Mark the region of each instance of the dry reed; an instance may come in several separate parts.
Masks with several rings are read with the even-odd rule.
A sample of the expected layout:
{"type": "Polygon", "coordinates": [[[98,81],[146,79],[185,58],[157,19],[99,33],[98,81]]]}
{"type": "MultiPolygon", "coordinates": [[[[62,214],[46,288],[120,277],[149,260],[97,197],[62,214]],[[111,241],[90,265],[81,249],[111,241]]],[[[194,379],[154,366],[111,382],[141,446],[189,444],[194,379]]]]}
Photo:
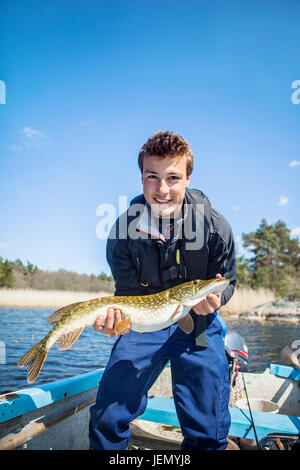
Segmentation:
{"type": "MultiPolygon", "coordinates": [[[[107,292],[84,292],[70,291],[52,290],[14,289],[0,289],[0,306],[5,307],[30,308],[58,308],[78,301],[82,301],[102,296],[113,295],[107,292]]],[[[240,288],[235,291],[233,296],[227,304],[219,310],[221,314],[233,314],[237,315],[257,306],[276,299],[275,295],[272,291],[264,289],[253,290],[248,288],[240,288]]]]}
{"type": "Polygon", "coordinates": [[[5,307],[30,308],[58,308],[75,302],[88,300],[94,298],[106,295],[113,295],[106,292],[83,292],[77,291],[47,290],[19,289],[0,289],[0,306],[5,307]]]}

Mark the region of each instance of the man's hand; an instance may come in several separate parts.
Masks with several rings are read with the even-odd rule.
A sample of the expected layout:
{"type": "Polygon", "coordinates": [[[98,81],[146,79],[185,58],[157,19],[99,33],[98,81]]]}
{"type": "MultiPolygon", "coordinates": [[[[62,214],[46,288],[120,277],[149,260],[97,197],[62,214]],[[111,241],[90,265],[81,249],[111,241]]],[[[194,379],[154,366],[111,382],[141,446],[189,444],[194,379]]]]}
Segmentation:
{"type": "MultiPolygon", "coordinates": [[[[193,307],[194,312],[198,315],[207,315],[214,312],[216,309],[220,308],[221,304],[221,293],[216,293],[218,294],[211,294],[207,295],[207,297],[193,307]]],[[[216,278],[218,278],[222,277],[221,274],[216,274],[216,278]]]]}
{"type": "MultiPolygon", "coordinates": [[[[122,320],[122,314],[121,310],[112,308],[108,308],[107,313],[106,322],[105,320],[105,325],[102,325],[103,321],[103,317],[102,316],[98,316],[93,325],[95,330],[106,335],[114,333],[114,328],[116,324],[117,323],[122,320]]],[[[130,330],[130,328],[127,328],[121,332],[120,335],[124,335],[128,333],[130,330]]]]}

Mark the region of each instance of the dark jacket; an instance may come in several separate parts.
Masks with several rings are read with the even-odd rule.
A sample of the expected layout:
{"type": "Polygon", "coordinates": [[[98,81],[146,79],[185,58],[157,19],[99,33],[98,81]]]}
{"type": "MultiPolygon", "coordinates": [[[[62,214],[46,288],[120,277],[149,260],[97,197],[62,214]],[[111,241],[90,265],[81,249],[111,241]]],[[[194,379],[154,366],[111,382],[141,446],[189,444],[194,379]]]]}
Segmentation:
{"type": "Polygon", "coordinates": [[[150,219],[150,211],[143,195],[138,196],[131,202],[130,207],[116,222],[110,233],[107,245],[107,260],[110,266],[115,282],[115,295],[142,295],[156,293],[183,282],[196,279],[212,279],[218,273],[230,280],[230,284],[222,294],[221,300],[223,304],[227,303],[233,294],[236,282],[236,269],[234,243],[231,227],[221,213],[212,208],[208,198],[200,191],[186,189],[183,216],[175,225],[173,238],[167,241],[161,235],[150,219]],[[188,225],[190,230],[184,230],[188,225]]]}

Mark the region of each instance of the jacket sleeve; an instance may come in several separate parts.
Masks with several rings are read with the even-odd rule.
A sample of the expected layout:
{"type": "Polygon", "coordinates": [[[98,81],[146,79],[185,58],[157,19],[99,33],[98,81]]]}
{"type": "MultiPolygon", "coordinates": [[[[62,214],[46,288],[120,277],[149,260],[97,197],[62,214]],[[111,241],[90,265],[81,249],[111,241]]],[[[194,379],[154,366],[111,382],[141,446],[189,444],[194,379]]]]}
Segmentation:
{"type": "Polygon", "coordinates": [[[143,289],[138,280],[137,269],[133,262],[133,260],[126,239],[114,239],[108,238],[106,254],[107,256],[107,261],[111,269],[111,271],[115,281],[115,295],[143,295],[143,289]]]}
{"type": "Polygon", "coordinates": [[[213,231],[210,235],[209,246],[208,277],[209,278],[213,278],[218,273],[230,280],[230,283],[226,289],[222,292],[221,299],[222,305],[225,305],[230,299],[234,293],[236,282],[236,259],[233,233],[230,226],[226,220],[221,214],[214,210],[213,211],[213,223],[214,227],[213,231]]]}

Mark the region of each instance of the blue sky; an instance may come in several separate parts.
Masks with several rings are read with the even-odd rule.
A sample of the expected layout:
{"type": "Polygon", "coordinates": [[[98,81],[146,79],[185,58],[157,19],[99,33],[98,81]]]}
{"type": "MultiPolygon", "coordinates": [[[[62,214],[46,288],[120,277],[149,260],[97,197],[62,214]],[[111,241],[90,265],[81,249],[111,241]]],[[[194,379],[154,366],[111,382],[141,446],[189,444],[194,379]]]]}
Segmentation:
{"type": "Polygon", "coordinates": [[[0,254],[3,258],[29,260],[42,269],[54,270],[62,268],[82,273],[110,273],[105,258],[105,241],[97,238],[96,229],[100,218],[96,215],[97,207],[104,203],[117,205],[120,194],[130,199],[142,191],[137,159],[139,149],[154,132],[167,129],[186,137],[194,152],[195,164],[190,186],[201,189],[230,222],[239,247],[241,234],[256,230],[263,217],[270,223],[282,219],[295,235],[300,235],[299,198],[300,153],[299,149],[300,105],[292,102],[293,83],[300,78],[300,5],[298,1],[145,0],[94,1],[38,0],[14,1],[2,0],[0,18],[0,79],[6,85],[6,103],[0,105],[0,254]]]}

